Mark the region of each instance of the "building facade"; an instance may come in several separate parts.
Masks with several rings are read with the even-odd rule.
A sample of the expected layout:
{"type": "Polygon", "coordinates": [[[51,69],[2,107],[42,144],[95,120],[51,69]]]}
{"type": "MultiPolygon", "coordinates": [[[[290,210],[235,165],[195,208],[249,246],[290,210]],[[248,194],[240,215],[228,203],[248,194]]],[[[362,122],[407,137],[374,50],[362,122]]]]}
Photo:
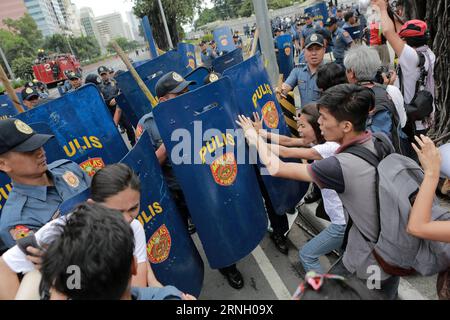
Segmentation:
{"type": "Polygon", "coordinates": [[[80,23],[85,35],[88,36],[95,38],[100,46],[102,53],[106,53],[106,46],[104,46],[96,23],[94,19],[94,15],[92,9],[87,7],[84,7],[80,9],[80,23]]]}
{"type": "Polygon", "coordinates": [[[27,9],[25,5],[24,0],[1,0],[0,3],[0,28],[4,28],[3,20],[7,18],[10,18],[14,20],[21,18],[27,11],[27,9]]]}
{"type": "Polygon", "coordinates": [[[124,22],[120,13],[113,13],[95,18],[95,22],[97,26],[100,36],[101,41],[103,46],[106,47],[110,41],[116,38],[120,37],[129,38],[126,31],[124,22]]]}

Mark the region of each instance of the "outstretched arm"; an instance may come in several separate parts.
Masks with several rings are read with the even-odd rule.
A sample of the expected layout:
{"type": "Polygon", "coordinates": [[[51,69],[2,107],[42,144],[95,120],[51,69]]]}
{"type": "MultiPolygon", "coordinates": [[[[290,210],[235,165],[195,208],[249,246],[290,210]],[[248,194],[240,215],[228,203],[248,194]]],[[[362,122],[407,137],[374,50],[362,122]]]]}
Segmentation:
{"type": "Polygon", "coordinates": [[[265,141],[257,133],[253,126],[251,119],[244,116],[239,116],[236,122],[244,131],[245,136],[249,145],[257,148],[261,161],[266,167],[270,175],[277,177],[279,177],[302,181],[311,182],[312,179],[307,169],[307,165],[295,163],[286,163],[279,159],[270,149],[265,141]]]}
{"type": "Polygon", "coordinates": [[[450,242],[450,221],[431,221],[432,207],[436,189],[439,181],[441,160],[439,151],[431,140],[421,134],[421,138],[415,137],[420,149],[413,144],[413,147],[418,155],[424,171],[424,179],[411,211],[407,228],[407,232],[417,237],[435,241],[450,242]]]}

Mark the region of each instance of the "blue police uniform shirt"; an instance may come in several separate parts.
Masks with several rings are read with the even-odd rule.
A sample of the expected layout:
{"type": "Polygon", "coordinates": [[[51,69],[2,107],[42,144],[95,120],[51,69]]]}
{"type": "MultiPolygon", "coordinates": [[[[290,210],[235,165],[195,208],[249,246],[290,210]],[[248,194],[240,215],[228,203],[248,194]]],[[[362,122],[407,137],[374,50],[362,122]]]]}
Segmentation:
{"type": "Polygon", "coordinates": [[[0,218],[0,237],[8,248],[15,245],[15,241],[11,234],[17,226],[23,226],[31,230],[36,231],[48,222],[54,218],[58,208],[62,202],[82,192],[90,186],[91,179],[77,164],[69,160],[58,160],[48,165],[48,172],[53,182],[54,186],[36,186],[24,185],[13,183],[13,187],[3,208],[0,218]]]}
{"type": "Polygon", "coordinates": [[[345,22],[345,20],[341,18],[339,19],[338,17],[337,22],[337,24],[338,28],[342,28],[344,26],[345,22]]]}
{"type": "Polygon", "coordinates": [[[308,37],[309,35],[315,32],[316,29],[315,29],[313,24],[309,25],[305,25],[302,29],[301,34],[303,39],[309,38],[308,37]]]}
{"type": "Polygon", "coordinates": [[[210,68],[212,67],[212,63],[215,58],[216,54],[214,54],[212,49],[207,47],[206,52],[207,53],[201,52],[201,61],[206,68],[210,68]]]}
{"type": "Polygon", "coordinates": [[[341,64],[343,60],[345,55],[345,51],[349,48],[351,43],[354,41],[348,32],[341,28],[337,28],[333,34],[332,33],[333,47],[333,54],[336,60],[341,64]]]}
{"type": "Polygon", "coordinates": [[[354,26],[351,26],[348,22],[344,22],[343,26],[342,27],[343,29],[347,28],[351,28],[354,26]]]}
{"type": "Polygon", "coordinates": [[[133,287],[131,289],[131,295],[133,300],[181,300],[182,293],[178,289],[171,285],[160,288],[154,287],[147,287],[143,288],[133,287]]]}
{"type": "Polygon", "coordinates": [[[150,112],[142,117],[139,121],[137,126],[136,133],[136,137],[139,138],[146,131],[149,135],[154,148],[156,149],[157,148],[161,145],[162,141],[157,125],[152,112],[150,112]]]}
{"type": "Polygon", "coordinates": [[[300,93],[302,107],[309,103],[314,102],[318,100],[320,96],[320,91],[318,87],[316,82],[317,78],[317,72],[312,75],[307,65],[302,65],[293,69],[289,76],[285,82],[287,84],[293,88],[297,85],[300,93]]]}

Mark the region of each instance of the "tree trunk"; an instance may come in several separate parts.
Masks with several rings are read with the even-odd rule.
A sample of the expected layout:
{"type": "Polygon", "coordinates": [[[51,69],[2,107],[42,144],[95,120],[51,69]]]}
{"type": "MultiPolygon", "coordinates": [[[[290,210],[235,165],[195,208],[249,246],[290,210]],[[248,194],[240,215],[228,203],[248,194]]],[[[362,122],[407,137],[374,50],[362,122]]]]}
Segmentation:
{"type": "MultiPolygon", "coordinates": [[[[151,7],[147,15],[152,26],[154,39],[158,47],[163,50],[168,50],[169,46],[167,38],[165,32],[156,32],[156,30],[165,30],[160,10],[157,1],[151,1],[151,7]]],[[[170,12],[170,8],[168,9],[164,8],[167,10],[165,12],[169,30],[173,44],[176,45],[179,41],[178,24],[176,20],[176,14],[170,12]]]]}
{"type": "MultiPolygon", "coordinates": [[[[430,46],[436,57],[436,61],[434,73],[436,88],[436,108],[435,123],[434,127],[430,133],[431,137],[437,138],[442,136],[450,131],[450,61],[450,30],[449,26],[450,22],[450,0],[407,0],[405,3],[405,12],[408,18],[425,20],[429,27],[431,38],[430,46]]],[[[450,140],[447,137],[443,142],[450,140]]]]}

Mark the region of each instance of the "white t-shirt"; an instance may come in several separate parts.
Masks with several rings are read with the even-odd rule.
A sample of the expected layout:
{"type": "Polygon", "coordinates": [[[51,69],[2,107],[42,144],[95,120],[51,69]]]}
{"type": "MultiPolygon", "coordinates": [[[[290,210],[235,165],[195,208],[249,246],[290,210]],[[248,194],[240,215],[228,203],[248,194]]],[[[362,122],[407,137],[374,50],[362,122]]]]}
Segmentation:
{"type": "MultiPolygon", "coordinates": [[[[15,246],[6,251],[2,256],[3,259],[10,269],[17,273],[26,273],[35,269],[34,264],[27,259],[26,256],[16,244],[15,246]]],[[[47,245],[51,243],[60,233],[60,229],[57,225],[64,225],[68,216],[64,216],[50,222],[45,225],[35,233],[36,240],[40,246],[47,245]]],[[[135,243],[134,255],[137,259],[137,263],[142,263],[147,261],[145,233],[143,227],[138,220],[134,219],[130,225],[133,231],[135,243]]]]}
{"type": "MultiPolygon", "coordinates": [[[[321,189],[323,200],[324,207],[326,212],[330,218],[332,224],[341,225],[345,225],[346,223],[343,206],[341,201],[336,191],[329,189],[321,189]]],[[[324,159],[334,155],[336,151],[339,147],[339,144],[332,142],[326,142],[323,144],[317,145],[313,147],[321,156],[324,159]]]]}
{"type": "Polygon", "coordinates": [[[402,94],[399,88],[396,87],[391,85],[388,85],[386,89],[387,92],[391,98],[396,108],[397,112],[399,116],[400,123],[402,129],[406,124],[407,120],[407,116],[406,111],[404,105],[404,99],[402,94]]]}
{"type": "MultiPolygon", "coordinates": [[[[404,100],[406,104],[410,104],[413,98],[414,98],[417,80],[419,79],[420,75],[420,68],[418,67],[419,61],[419,57],[415,49],[406,44],[399,58],[399,63],[401,67],[402,73],[402,80],[404,88],[404,100]]],[[[427,51],[429,56],[431,60],[431,64],[434,65],[436,58],[433,52],[429,48],[427,51]]],[[[416,121],[416,126],[417,130],[422,130],[426,129],[426,128],[421,121],[416,121]]],[[[426,58],[424,66],[427,71],[430,69],[430,62],[426,58]]],[[[400,82],[397,78],[395,85],[400,89],[400,82]]]]}

